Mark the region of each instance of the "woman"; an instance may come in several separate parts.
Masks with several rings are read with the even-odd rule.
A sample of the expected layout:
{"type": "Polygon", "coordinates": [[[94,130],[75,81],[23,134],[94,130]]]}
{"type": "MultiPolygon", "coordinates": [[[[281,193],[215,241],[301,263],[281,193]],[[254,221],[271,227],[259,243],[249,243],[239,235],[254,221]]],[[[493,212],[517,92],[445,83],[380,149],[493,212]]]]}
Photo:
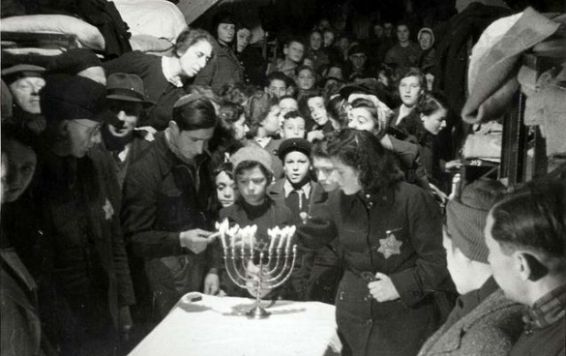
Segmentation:
{"type": "Polygon", "coordinates": [[[238,83],[244,81],[244,69],[237,57],[233,49],[236,31],[236,22],[231,14],[225,12],[221,12],[214,18],[214,25],[212,29],[217,41],[213,43],[213,50],[215,55],[202,71],[195,77],[194,84],[199,85],[208,85],[217,93],[226,83],[238,83]]]}
{"type": "Polygon", "coordinates": [[[114,73],[121,73],[136,74],[141,77],[149,100],[157,103],[146,111],[147,121],[141,122],[141,126],[150,125],[159,130],[165,129],[171,119],[171,109],[176,100],[185,94],[184,86],[204,68],[212,56],[214,39],[208,32],[200,29],[189,29],[182,32],[177,38],[172,57],[161,57],[136,51],[127,53],[113,60],[103,63],[107,75],[114,73]]]}
{"type": "Polygon", "coordinates": [[[313,62],[315,71],[318,71],[322,67],[328,65],[330,62],[329,57],[323,45],[323,34],[318,30],[312,30],[309,36],[309,46],[306,52],[305,58],[310,58],[313,62]]]}
{"type": "Polygon", "coordinates": [[[420,120],[415,128],[410,128],[411,131],[414,130],[414,134],[420,147],[420,155],[429,180],[439,188],[448,188],[444,185],[449,181],[442,182],[448,178],[443,174],[441,166],[440,151],[438,144],[437,137],[441,130],[446,127],[446,120],[448,113],[448,106],[444,97],[438,93],[426,94],[418,105],[417,110],[420,120]]]}
{"type": "Polygon", "coordinates": [[[398,86],[398,93],[402,103],[401,103],[400,107],[394,110],[394,114],[389,122],[388,127],[396,130],[400,136],[397,137],[400,139],[404,139],[407,133],[406,126],[418,122],[418,116],[415,115],[414,111],[421,97],[426,91],[426,79],[421,71],[416,68],[409,68],[400,78],[398,86]]]}
{"type": "Polygon", "coordinates": [[[307,224],[298,229],[299,242],[309,248],[320,248],[336,240],[344,254],[345,273],[340,283],[336,299],[336,315],[339,332],[344,346],[343,355],[415,355],[424,341],[438,325],[432,293],[448,278],[443,247],[439,209],[428,194],[423,190],[400,180],[400,173],[393,159],[382,147],[378,139],[369,132],[346,129],[328,141],[328,151],[335,170],[333,174],[340,189],[330,193],[328,200],[325,204],[313,209],[312,217],[307,224]]]}

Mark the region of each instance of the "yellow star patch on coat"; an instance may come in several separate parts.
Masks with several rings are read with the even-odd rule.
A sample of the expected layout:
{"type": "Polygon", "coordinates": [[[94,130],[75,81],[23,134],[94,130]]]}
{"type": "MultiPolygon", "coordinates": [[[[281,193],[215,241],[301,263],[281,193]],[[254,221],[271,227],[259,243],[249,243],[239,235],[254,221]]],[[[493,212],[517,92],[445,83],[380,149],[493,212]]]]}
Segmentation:
{"type": "Polygon", "coordinates": [[[393,255],[401,253],[401,247],[403,242],[396,239],[396,236],[392,233],[388,232],[386,239],[379,239],[380,246],[377,251],[383,254],[386,259],[387,259],[393,255]]]}
{"type": "Polygon", "coordinates": [[[104,212],[105,218],[106,220],[110,220],[114,214],[114,211],[112,205],[108,199],[107,198],[104,205],[102,208],[104,212]]]}

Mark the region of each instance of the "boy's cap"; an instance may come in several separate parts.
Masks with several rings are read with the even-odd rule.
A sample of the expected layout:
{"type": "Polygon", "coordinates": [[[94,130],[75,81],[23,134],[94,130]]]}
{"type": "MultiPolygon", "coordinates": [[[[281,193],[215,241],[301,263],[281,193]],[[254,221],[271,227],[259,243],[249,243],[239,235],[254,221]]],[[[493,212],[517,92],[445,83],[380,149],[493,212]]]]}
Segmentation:
{"type": "Polygon", "coordinates": [[[249,145],[240,149],[230,157],[230,161],[233,165],[235,174],[239,164],[245,161],[251,161],[259,163],[267,169],[267,171],[273,174],[273,170],[272,166],[273,162],[270,153],[261,147],[249,145]]]}
{"type": "Polygon", "coordinates": [[[305,139],[301,138],[291,138],[283,141],[280,145],[278,151],[278,155],[282,162],[284,160],[286,155],[291,152],[296,151],[302,152],[308,157],[310,157],[311,150],[311,146],[310,142],[305,139]]]}

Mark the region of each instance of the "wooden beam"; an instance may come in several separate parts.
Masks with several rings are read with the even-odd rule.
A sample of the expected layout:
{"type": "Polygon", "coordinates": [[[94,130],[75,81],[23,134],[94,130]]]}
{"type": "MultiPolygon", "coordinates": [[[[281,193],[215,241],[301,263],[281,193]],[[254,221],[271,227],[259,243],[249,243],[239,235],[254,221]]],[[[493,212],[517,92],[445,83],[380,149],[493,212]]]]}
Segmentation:
{"type": "Polygon", "coordinates": [[[223,0],[180,0],[177,5],[178,7],[184,15],[188,26],[203,14],[211,7],[223,0]]]}

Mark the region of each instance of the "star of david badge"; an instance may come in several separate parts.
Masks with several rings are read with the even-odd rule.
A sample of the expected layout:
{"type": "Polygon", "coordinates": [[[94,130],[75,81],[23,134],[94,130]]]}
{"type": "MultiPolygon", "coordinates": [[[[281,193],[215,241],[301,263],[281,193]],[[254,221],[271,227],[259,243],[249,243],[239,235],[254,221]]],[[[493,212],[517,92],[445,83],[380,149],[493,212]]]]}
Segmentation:
{"type": "Polygon", "coordinates": [[[102,208],[104,212],[105,218],[106,220],[110,220],[114,214],[114,211],[112,206],[109,200],[107,198],[104,205],[102,208]]]}
{"type": "Polygon", "coordinates": [[[380,246],[377,251],[384,255],[385,258],[387,259],[393,255],[401,253],[401,247],[404,242],[397,240],[395,235],[391,232],[387,232],[387,237],[383,239],[379,239],[380,246]]]}

